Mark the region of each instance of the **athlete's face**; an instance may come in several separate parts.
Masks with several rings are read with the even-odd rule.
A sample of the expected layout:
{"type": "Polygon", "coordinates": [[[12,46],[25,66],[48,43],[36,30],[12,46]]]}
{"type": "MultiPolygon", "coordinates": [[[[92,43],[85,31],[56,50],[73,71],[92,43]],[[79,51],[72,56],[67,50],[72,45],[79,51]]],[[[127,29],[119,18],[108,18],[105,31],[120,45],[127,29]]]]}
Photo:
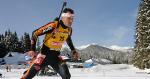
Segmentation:
{"type": "Polygon", "coordinates": [[[62,20],[64,24],[65,25],[69,27],[71,26],[74,18],[70,12],[67,13],[68,16],[64,16],[63,15],[62,20]]]}

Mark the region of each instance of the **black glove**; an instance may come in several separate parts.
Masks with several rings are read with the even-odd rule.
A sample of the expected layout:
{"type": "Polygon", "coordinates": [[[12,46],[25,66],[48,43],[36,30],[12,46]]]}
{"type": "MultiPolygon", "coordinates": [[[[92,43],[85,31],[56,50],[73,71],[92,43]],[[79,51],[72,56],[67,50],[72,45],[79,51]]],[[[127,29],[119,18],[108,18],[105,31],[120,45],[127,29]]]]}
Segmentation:
{"type": "Polygon", "coordinates": [[[75,50],[70,51],[72,52],[72,59],[76,61],[77,59],[78,61],[79,56],[78,52],[75,50]]]}

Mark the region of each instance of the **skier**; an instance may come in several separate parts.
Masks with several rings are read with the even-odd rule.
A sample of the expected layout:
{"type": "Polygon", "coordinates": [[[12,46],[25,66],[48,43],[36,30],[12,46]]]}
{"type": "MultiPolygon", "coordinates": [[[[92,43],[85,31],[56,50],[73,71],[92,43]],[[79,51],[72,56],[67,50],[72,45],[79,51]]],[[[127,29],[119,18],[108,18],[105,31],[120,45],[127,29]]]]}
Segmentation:
{"type": "Polygon", "coordinates": [[[6,70],[7,72],[11,72],[11,65],[9,64],[6,65],[6,70]]]}
{"type": "Polygon", "coordinates": [[[0,73],[0,78],[2,78],[2,73],[0,73]]]}
{"type": "Polygon", "coordinates": [[[6,71],[9,72],[9,67],[10,66],[6,65],[6,71]]]}
{"type": "Polygon", "coordinates": [[[60,51],[64,42],[66,41],[71,50],[72,54],[72,58],[75,60],[77,60],[79,55],[78,56],[78,52],[76,51],[71,39],[72,29],[71,25],[72,25],[73,20],[74,16],[74,12],[73,10],[69,8],[65,8],[62,13],[61,16],[62,17],[60,21],[58,20],[59,21],[50,22],[47,24],[34,31],[33,30],[31,41],[31,51],[28,51],[33,54],[36,48],[36,41],[38,37],[38,36],[45,35],[45,36],[41,50],[41,51],[37,56],[36,58],[27,71],[22,77],[21,79],[32,79],[40,69],[48,65],[49,65],[58,73],[59,73],[62,78],[63,79],[70,79],[71,76],[68,68],[66,64],[59,55],[60,55],[60,51]]]}

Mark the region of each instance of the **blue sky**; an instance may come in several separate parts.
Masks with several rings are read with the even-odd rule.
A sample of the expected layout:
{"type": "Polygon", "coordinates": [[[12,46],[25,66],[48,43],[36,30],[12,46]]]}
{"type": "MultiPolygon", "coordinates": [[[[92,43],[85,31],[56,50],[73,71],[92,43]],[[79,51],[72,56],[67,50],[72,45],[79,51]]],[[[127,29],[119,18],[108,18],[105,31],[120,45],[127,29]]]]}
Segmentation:
{"type": "MultiPolygon", "coordinates": [[[[94,43],[105,46],[117,45],[120,46],[128,46],[132,47],[134,46],[134,42],[135,26],[137,13],[140,0],[67,0],[68,4],[67,3],[67,7],[74,9],[75,13],[75,17],[74,22],[72,26],[74,30],[73,29],[73,34],[72,38],[75,46],[85,45],[87,44],[94,43]]],[[[11,31],[15,31],[21,36],[25,32],[32,33],[32,31],[47,23],[53,20],[57,15],[58,17],[63,1],[64,0],[0,0],[0,24],[1,30],[0,28],[0,33],[4,33],[5,30],[10,29],[11,31]]]]}

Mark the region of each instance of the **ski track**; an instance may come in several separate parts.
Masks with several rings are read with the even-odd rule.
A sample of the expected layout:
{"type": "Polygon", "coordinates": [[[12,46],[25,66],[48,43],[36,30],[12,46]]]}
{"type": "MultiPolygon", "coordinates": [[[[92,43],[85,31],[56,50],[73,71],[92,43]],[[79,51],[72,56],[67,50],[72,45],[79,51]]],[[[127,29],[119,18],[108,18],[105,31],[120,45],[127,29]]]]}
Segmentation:
{"type": "MultiPolygon", "coordinates": [[[[101,65],[95,66],[91,68],[70,68],[71,75],[72,75],[71,79],[150,79],[150,74],[146,74],[148,73],[144,70],[140,70],[130,65],[123,64],[120,64],[116,65],[101,65]]],[[[12,71],[10,72],[6,72],[6,69],[1,69],[0,71],[3,75],[3,78],[0,79],[21,79],[19,78],[23,75],[21,74],[26,70],[24,69],[12,69],[12,71]]],[[[61,79],[61,77],[59,76],[36,76],[32,79],[61,79]]]]}

